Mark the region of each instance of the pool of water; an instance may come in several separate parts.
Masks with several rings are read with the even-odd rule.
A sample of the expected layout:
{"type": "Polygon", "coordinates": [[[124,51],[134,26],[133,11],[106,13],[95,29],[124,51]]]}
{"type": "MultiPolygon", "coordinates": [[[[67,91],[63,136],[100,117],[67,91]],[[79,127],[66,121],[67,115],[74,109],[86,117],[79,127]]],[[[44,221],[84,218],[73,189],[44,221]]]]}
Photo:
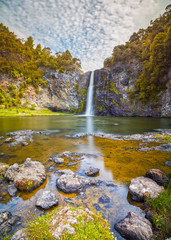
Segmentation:
{"type": "MultiPolygon", "coordinates": [[[[69,204],[76,206],[83,206],[100,211],[104,217],[108,220],[111,226],[111,230],[114,231],[114,223],[125,217],[130,210],[142,216],[143,204],[133,202],[128,194],[128,185],[131,178],[144,175],[147,170],[151,168],[159,168],[167,174],[169,174],[169,167],[164,166],[164,162],[171,158],[171,153],[153,151],[145,152],[136,151],[140,142],[134,141],[116,141],[94,137],[90,136],[78,139],[67,138],[66,136],[78,133],[93,132],[99,133],[125,134],[142,133],[159,129],[171,128],[171,120],[167,119],[137,118],[101,117],[69,116],[46,116],[36,117],[0,117],[0,136],[12,131],[24,129],[41,130],[47,130],[52,134],[48,135],[33,135],[33,142],[26,147],[18,146],[12,148],[8,148],[8,144],[3,143],[0,147],[0,154],[2,151],[5,155],[0,158],[0,161],[10,164],[16,163],[23,163],[28,156],[33,160],[41,161],[47,168],[54,163],[48,161],[50,156],[67,151],[86,153],[94,153],[98,155],[98,158],[87,157],[73,166],[67,166],[67,159],[64,165],[55,165],[55,169],[52,172],[47,172],[47,179],[42,186],[30,193],[24,193],[20,192],[16,197],[11,198],[4,190],[0,189],[0,196],[3,196],[3,200],[0,201],[0,211],[8,210],[15,214],[22,216],[27,216],[30,212],[35,212],[40,215],[43,211],[35,207],[36,198],[40,195],[43,189],[53,190],[59,200],[59,206],[63,206],[69,204]],[[64,169],[68,168],[83,176],[86,169],[91,166],[100,168],[100,173],[98,177],[103,180],[109,180],[114,182],[114,187],[108,187],[104,184],[100,184],[99,186],[87,187],[82,195],[72,194],[64,194],[56,188],[56,182],[57,176],[55,172],[56,169],[64,169]],[[103,204],[99,202],[99,198],[105,194],[110,198],[110,202],[103,204]]],[[[117,240],[124,239],[117,234],[117,240]]]]}

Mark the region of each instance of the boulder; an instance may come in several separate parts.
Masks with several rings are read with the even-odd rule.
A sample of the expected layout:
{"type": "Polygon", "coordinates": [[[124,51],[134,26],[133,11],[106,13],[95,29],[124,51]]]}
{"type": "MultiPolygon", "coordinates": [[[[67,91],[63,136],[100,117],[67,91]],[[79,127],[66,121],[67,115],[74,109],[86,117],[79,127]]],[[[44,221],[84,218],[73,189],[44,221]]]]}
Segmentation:
{"type": "Polygon", "coordinates": [[[145,218],[139,216],[132,212],[129,212],[125,218],[114,225],[114,228],[119,232],[122,237],[127,239],[130,240],[148,240],[152,239],[153,234],[152,229],[152,225],[149,220],[148,220],[145,218]]]}
{"type": "Polygon", "coordinates": [[[4,176],[7,180],[15,182],[14,183],[15,187],[22,191],[31,191],[36,188],[38,187],[45,181],[46,177],[46,172],[45,168],[42,163],[41,163],[37,161],[33,161],[29,158],[27,158],[23,165],[19,166],[18,164],[15,164],[9,167],[4,176]]]}
{"type": "Polygon", "coordinates": [[[100,170],[99,168],[95,168],[91,167],[85,171],[85,174],[88,176],[94,176],[98,174],[100,170]]]}
{"type": "Polygon", "coordinates": [[[9,167],[9,165],[4,163],[1,163],[0,161],[0,175],[2,175],[3,176],[6,171],[9,167]]]}
{"type": "Polygon", "coordinates": [[[36,202],[36,206],[40,207],[46,210],[58,204],[58,201],[55,195],[55,194],[50,191],[43,191],[43,192],[39,197],[36,202]]]}
{"type": "Polygon", "coordinates": [[[101,182],[99,179],[91,179],[81,176],[78,175],[71,171],[72,170],[67,169],[66,170],[60,171],[58,171],[58,174],[62,174],[63,175],[59,176],[56,182],[57,187],[62,191],[66,193],[74,193],[83,191],[86,185],[95,185],[101,182]]]}
{"type": "Polygon", "coordinates": [[[131,196],[131,198],[135,201],[144,201],[145,198],[152,198],[152,199],[156,197],[162,192],[163,192],[164,188],[161,186],[160,186],[155,182],[152,179],[141,176],[142,177],[138,177],[131,180],[129,187],[129,192],[131,196]]]}
{"type": "Polygon", "coordinates": [[[151,169],[146,172],[146,177],[150,178],[160,185],[163,185],[169,183],[169,180],[165,173],[164,173],[158,169],[151,169]]]}

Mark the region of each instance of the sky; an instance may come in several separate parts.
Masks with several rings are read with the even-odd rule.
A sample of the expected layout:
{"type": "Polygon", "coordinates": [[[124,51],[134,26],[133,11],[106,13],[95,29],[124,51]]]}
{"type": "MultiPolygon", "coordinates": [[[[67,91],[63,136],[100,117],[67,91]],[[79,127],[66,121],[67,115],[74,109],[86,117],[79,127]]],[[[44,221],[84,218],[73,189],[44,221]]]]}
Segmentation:
{"type": "Polygon", "coordinates": [[[137,31],[141,28],[145,28],[150,24],[150,20],[154,20],[164,12],[167,5],[171,4],[171,0],[0,0],[0,21],[18,36],[18,37],[26,39],[30,36],[32,36],[35,44],[39,43],[44,47],[50,47],[53,53],[68,50],[71,52],[72,56],[80,59],[83,71],[89,71],[103,67],[103,63],[106,58],[111,56],[114,47],[120,44],[124,44],[128,40],[132,33],[137,31]]]}

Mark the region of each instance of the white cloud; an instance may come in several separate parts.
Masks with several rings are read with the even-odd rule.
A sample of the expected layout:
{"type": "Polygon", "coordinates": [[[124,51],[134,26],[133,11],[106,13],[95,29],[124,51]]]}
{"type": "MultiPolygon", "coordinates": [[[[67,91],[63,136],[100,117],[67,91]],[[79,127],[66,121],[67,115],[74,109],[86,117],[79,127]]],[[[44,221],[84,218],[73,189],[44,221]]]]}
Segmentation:
{"type": "Polygon", "coordinates": [[[74,57],[80,58],[82,64],[83,70],[87,71],[103,67],[103,62],[105,58],[110,56],[114,46],[121,44],[128,40],[132,33],[143,27],[147,27],[151,19],[154,19],[159,16],[170,2],[170,0],[92,0],[21,0],[0,0],[0,9],[1,13],[0,17],[0,21],[6,25],[20,37],[25,38],[32,35],[35,40],[35,43],[40,43],[44,46],[50,47],[53,52],[69,49],[74,57]]]}

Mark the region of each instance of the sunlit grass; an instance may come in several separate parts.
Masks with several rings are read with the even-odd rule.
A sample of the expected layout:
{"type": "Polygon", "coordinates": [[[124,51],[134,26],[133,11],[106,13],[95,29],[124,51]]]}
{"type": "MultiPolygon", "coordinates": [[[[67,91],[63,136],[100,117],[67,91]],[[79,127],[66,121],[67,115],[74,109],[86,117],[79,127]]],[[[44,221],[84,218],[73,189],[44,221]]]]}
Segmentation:
{"type": "Polygon", "coordinates": [[[63,113],[53,112],[48,109],[39,109],[23,108],[10,108],[8,109],[0,109],[0,116],[5,116],[3,117],[8,116],[33,116],[50,115],[72,115],[68,113],[63,113]]]}

